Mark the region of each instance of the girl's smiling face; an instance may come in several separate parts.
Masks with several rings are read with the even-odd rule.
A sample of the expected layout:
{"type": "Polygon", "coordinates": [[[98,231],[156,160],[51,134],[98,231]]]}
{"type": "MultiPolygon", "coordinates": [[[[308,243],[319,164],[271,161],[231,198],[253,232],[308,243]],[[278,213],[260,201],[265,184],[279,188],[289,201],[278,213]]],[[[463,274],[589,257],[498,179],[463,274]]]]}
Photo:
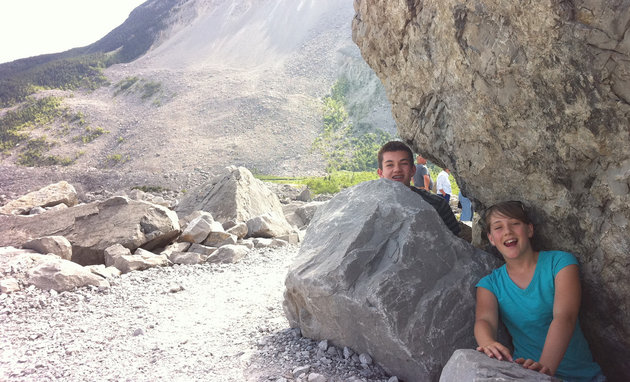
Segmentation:
{"type": "Polygon", "coordinates": [[[509,217],[496,212],[489,217],[489,227],[488,238],[491,244],[495,246],[506,259],[516,258],[525,253],[532,250],[530,240],[533,236],[533,226],[515,218],[509,217]]]}

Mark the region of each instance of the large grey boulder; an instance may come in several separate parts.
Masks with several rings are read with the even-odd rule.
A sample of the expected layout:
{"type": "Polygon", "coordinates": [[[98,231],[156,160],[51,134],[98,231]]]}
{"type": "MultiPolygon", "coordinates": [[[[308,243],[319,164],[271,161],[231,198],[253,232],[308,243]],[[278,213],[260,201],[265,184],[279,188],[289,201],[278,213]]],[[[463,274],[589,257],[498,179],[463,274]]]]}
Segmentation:
{"type": "Polygon", "coordinates": [[[71,207],[78,203],[77,193],[74,187],[65,181],[61,181],[25,195],[15,200],[9,202],[0,208],[0,214],[7,214],[18,215],[29,214],[30,210],[36,207],[50,207],[62,204],[71,207]]]}
{"type": "Polygon", "coordinates": [[[110,285],[106,279],[93,273],[88,269],[74,262],[51,256],[51,257],[28,271],[28,282],[43,290],[67,291],[79,287],[90,285],[100,287],[109,287],[110,285]]]}
{"type": "Polygon", "coordinates": [[[444,368],[440,377],[439,382],[466,382],[489,381],[516,382],[541,382],[545,381],[554,382],[562,382],[559,379],[527,369],[520,365],[512,362],[502,361],[489,357],[483,353],[470,349],[460,349],[455,351],[444,368]]]}
{"type": "Polygon", "coordinates": [[[211,213],[214,219],[222,223],[232,220],[238,222],[245,222],[254,217],[267,213],[274,213],[279,216],[283,216],[281,204],[277,196],[265,186],[263,182],[255,178],[250,171],[243,167],[236,167],[232,166],[227,168],[220,174],[216,176],[209,182],[196,190],[189,192],[181,201],[175,210],[181,216],[185,216],[197,210],[203,210],[211,213]]]}
{"type": "Polygon", "coordinates": [[[24,238],[59,235],[63,236],[72,243],[72,261],[83,265],[104,264],[103,250],[111,245],[120,244],[133,251],[140,247],[148,250],[165,246],[180,234],[180,229],[176,213],[162,206],[140,201],[134,201],[124,197],[117,196],[104,201],[81,205],[58,211],[50,211],[44,214],[29,217],[15,216],[0,216],[0,245],[22,245],[24,238]]]}
{"type": "Polygon", "coordinates": [[[434,209],[419,196],[400,183],[382,179],[363,183],[343,191],[318,209],[309,227],[299,252],[287,275],[284,308],[291,326],[300,328],[304,336],[316,339],[328,339],[338,346],[346,346],[360,353],[368,353],[389,372],[407,381],[436,381],[454,349],[474,346],[473,329],[476,282],[498,265],[495,258],[454,236],[444,224],[434,209]]]}
{"type": "Polygon", "coordinates": [[[583,275],[583,324],[596,358],[602,365],[607,376],[623,381],[630,381],[630,367],[624,367],[630,343],[630,235],[630,63],[629,2],[616,0],[515,2],[491,0],[386,1],[356,0],[353,37],[364,57],[385,85],[400,137],[433,162],[450,169],[467,196],[475,201],[476,211],[502,200],[523,200],[534,210],[541,247],[565,250],[577,254],[583,275]]]}

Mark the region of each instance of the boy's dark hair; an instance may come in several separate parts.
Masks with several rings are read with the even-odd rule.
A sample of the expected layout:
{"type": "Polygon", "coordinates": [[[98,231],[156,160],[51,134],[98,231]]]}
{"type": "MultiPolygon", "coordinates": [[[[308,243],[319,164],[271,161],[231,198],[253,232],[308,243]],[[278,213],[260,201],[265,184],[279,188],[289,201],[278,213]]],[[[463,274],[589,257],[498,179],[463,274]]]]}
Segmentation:
{"type": "Polygon", "coordinates": [[[410,163],[414,164],[414,158],[413,154],[411,150],[404,142],[400,141],[390,141],[383,145],[378,152],[378,168],[382,170],[383,169],[382,165],[383,161],[383,154],[387,152],[403,151],[407,152],[409,157],[410,163]]]}
{"type": "Polygon", "coordinates": [[[489,231],[489,220],[492,214],[497,213],[520,221],[526,224],[533,224],[525,209],[525,207],[521,201],[505,201],[503,202],[497,203],[491,206],[484,211],[481,221],[483,224],[483,232],[487,235],[489,231]]]}

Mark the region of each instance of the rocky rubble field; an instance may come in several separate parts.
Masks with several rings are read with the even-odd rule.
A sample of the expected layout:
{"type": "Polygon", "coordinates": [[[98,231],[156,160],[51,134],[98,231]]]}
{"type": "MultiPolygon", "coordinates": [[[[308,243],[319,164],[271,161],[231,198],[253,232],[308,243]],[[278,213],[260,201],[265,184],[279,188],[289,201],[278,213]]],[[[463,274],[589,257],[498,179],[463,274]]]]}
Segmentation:
{"type": "Polygon", "coordinates": [[[8,381],[83,381],[87,380],[132,381],[174,380],[178,381],[386,381],[391,378],[366,355],[355,354],[349,349],[339,349],[324,341],[317,342],[300,336],[299,329],[290,329],[282,308],[284,281],[288,267],[297,252],[296,245],[274,249],[254,249],[241,262],[229,264],[177,265],[127,273],[113,280],[109,288],[86,287],[66,292],[45,291],[32,287],[9,294],[0,294],[0,379],[8,381]]]}

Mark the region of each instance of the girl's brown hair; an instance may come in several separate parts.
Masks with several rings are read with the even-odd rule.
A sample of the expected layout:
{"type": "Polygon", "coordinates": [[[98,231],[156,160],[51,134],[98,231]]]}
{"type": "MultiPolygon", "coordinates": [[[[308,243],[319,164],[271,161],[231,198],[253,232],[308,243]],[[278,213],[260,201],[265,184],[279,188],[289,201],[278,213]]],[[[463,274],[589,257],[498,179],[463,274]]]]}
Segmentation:
{"type": "Polygon", "coordinates": [[[489,231],[490,216],[495,213],[515,219],[519,220],[526,224],[533,224],[526,211],[524,206],[522,202],[518,201],[505,201],[493,205],[485,210],[481,221],[484,223],[483,226],[484,233],[487,235],[489,231]]]}

